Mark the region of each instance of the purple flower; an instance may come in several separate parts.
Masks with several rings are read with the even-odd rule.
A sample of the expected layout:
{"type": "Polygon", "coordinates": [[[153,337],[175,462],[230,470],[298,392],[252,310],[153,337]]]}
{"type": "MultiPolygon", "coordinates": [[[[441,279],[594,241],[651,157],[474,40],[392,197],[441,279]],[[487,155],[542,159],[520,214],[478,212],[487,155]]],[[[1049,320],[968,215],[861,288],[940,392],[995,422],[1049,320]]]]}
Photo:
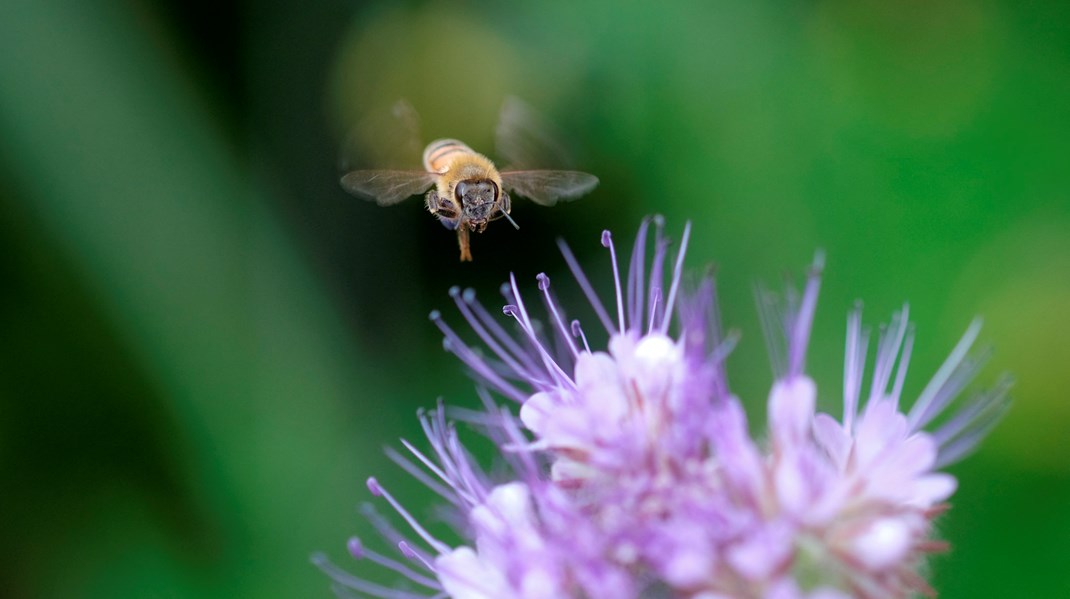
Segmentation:
{"type": "Polygon", "coordinates": [[[442,409],[421,418],[433,451],[428,455],[406,442],[411,459],[392,452],[391,458],[454,506],[457,531],[468,541],[455,547],[435,538],[372,478],[368,488],[391,504],[413,533],[405,536],[372,511],[368,515],[386,538],[394,542],[407,563],[370,552],[354,539],[350,552],[403,574],[408,586],[390,589],[350,575],[318,557],[342,595],[354,591],[385,598],[448,597],[467,599],[586,597],[776,598],[901,597],[933,592],[918,572],[925,555],[947,547],[933,538],[932,519],[944,510],[957,482],[939,469],[972,451],[1005,411],[1009,380],[1001,380],[993,390],[955,402],[987,357],[968,354],[980,330],[975,321],[920,395],[908,406],[901,396],[914,339],[906,306],[880,332],[871,372],[866,369],[869,332],[862,327],[860,307],[849,314],[841,417],[816,412],[818,386],[805,373],[806,354],[818,293],[823,257],[815,259],[802,294],[759,296],[776,376],[768,400],[767,431],[760,442],[751,437],[744,409],[728,385],[723,362],[737,339],[721,334],[713,281],[706,277],[687,293],[681,289],[682,265],[690,230],[688,225],[665,285],[670,246],[659,218],[643,221],[625,278],[619,275],[618,257],[608,231],[602,235],[613,268],[616,302],[607,310],[566,245],[562,253],[608,337],[606,352],[591,348],[583,325],[568,319],[544,274],[536,278],[547,325],[535,319],[514,278],[503,289],[508,328],[467,291],[450,292],[480,344],[474,347],[433,312],[447,349],[459,357],[480,384],[485,412],[454,410],[453,416],[481,427],[499,446],[511,472],[494,480],[474,465],[442,409]],[[492,392],[518,404],[515,411],[496,405],[492,392]],[[650,263],[646,262],[650,229],[654,228],[650,263]]]}

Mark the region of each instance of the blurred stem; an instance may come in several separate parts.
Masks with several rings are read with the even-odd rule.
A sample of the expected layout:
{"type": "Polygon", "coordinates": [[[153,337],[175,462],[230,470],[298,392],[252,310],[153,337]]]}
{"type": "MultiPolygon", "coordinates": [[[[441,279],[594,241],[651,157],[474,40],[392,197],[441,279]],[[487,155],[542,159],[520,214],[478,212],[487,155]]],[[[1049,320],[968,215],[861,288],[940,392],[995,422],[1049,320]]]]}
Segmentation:
{"type": "Polygon", "coordinates": [[[354,447],[347,447],[338,409],[358,394],[351,367],[357,359],[333,311],[261,195],[250,190],[250,175],[237,160],[164,47],[160,29],[145,27],[152,17],[123,9],[122,3],[45,1],[6,4],[0,13],[0,134],[23,197],[34,200],[33,213],[82,274],[95,298],[160,389],[194,452],[187,465],[194,489],[222,530],[219,558],[202,594],[214,596],[304,596],[316,574],[306,563],[308,553],[322,546],[353,487],[337,488],[340,471],[356,472],[354,447]]]}

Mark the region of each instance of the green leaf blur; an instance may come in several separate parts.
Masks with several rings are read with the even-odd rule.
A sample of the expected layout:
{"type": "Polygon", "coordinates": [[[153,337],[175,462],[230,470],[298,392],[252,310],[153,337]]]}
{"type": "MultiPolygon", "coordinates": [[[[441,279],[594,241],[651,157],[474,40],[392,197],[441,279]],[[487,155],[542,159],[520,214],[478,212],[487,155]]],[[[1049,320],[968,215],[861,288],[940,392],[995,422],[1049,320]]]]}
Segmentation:
{"type": "Polygon", "coordinates": [[[1070,577],[1063,569],[1070,537],[1070,447],[1062,446],[1070,415],[1070,25],[1070,7],[1059,1],[807,2],[347,2],[332,0],[222,4],[168,0],[11,0],[0,6],[0,277],[0,595],[7,597],[327,597],[329,581],[308,562],[316,550],[353,569],[343,547],[347,536],[372,534],[354,507],[371,498],[362,481],[373,474],[417,512],[431,514],[432,498],[383,456],[381,446],[419,437],[414,411],[437,400],[475,407],[478,399],[425,315],[438,307],[455,323],[447,288],[472,285],[489,305],[511,270],[532,290],[536,272],[547,271],[565,302],[580,300],[553,242],[565,237],[603,290],[611,274],[598,235],[606,227],[624,244],[644,214],[661,213],[675,232],[693,220],[691,266],[716,264],[725,322],[744,336],[729,364],[733,385],[760,417],[770,377],[752,298],[753,283],[802,272],[817,247],[829,257],[809,363],[829,408],[839,402],[845,315],[856,298],[866,300],[866,321],[875,325],[908,299],[919,333],[907,391],[918,391],[975,314],[986,318],[982,337],[997,349],[982,385],[1006,369],[1017,376],[1012,411],[978,453],[954,469],[961,487],[939,527],[954,549],[931,563],[934,586],[947,597],[1070,596],[1070,577]],[[345,137],[398,98],[408,98],[420,113],[425,137],[453,136],[489,152],[498,106],[508,93],[526,99],[566,131],[583,168],[601,177],[601,187],[581,201],[549,209],[516,202],[519,232],[499,223],[473,239],[474,263],[459,264],[455,241],[415,200],[387,209],[347,196],[338,185],[338,156],[345,137]]]}

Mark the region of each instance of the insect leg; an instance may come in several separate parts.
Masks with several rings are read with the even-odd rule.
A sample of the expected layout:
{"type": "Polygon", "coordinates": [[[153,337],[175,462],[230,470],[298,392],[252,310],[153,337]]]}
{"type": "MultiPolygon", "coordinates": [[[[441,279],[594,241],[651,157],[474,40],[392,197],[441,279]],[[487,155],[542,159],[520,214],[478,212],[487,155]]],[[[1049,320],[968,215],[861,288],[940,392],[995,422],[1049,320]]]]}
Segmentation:
{"type": "Polygon", "coordinates": [[[427,209],[440,220],[445,227],[451,230],[456,229],[459,221],[459,211],[454,202],[449,199],[438,194],[436,189],[432,189],[426,195],[425,199],[427,209]]]}
{"type": "Polygon", "coordinates": [[[469,238],[469,232],[467,226],[462,226],[457,228],[460,251],[460,261],[472,261],[472,256],[470,251],[469,238]]]}

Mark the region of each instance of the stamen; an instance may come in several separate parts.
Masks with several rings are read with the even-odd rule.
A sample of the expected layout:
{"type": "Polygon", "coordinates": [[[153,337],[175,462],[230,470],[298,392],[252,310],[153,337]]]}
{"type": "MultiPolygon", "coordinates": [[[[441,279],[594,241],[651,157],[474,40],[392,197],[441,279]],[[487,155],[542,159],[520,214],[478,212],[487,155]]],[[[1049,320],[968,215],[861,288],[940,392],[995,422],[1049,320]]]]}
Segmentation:
{"type": "Polygon", "coordinates": [[[925,424],[921,421],[928,411],[930,405],[937,397],[954,374],[960,367],[970,348],[979,334],[981,326],[981,319],[975,319],[968,328],[956,346],[929,383],[924,389],[908,414],[908,420],[911,430],[917,430],[925,424]]]}
{"type": "Polygon", "coordinates": [[[609,249],[610,253],[615,287],[618,318],[618,332],[622,335],[625,331],[624,306],[620,277],[615,250],[610,231],[604,230],[602,234],[602,238],[601,242],[603,246],[609,249]]]}
{"type": "Polygon", "coordinates": [[[481,428],[490,440],[497,446],[507,450],[501,453],[514,472],[525,472],[528,456],[519,456],[514,452],[508,451],[507,446],[513,441],[507,430],[511,426],[516,429],[518,418],[506,407],[499,407],[485,388],[479,387],[476,391],[484,408],[483,412],[452,407],[448,414],[456,420],[467,422],[481,428]]]}
{"type": "MultiPolygon", "coordinates": [[[[429,476],[412,462],[403,456],[391,447],[385,447],[385,453],[389,459],[438,495],[448,500],[452,501],[455,494],[448,488],[442,485],[429,476]]],[[[402,440],[403,445],[406,442],[402,440]]]]}
{"type": "Polygon", "coordinates": [[[588,354],[592,353],[590,348],[586,337],[582,329],[581,324],[579,320],[573,320],[571,324],[571,329],[573,336],[581,338],[585,349],[588,354]]]}
{"type": "Polygon", "coordinates": [[[513,296],[518,304],[514,306],[507,306],[502,310],[516,319],[527,336],[538,352],[545,366],[558,383],[574,389],[575,385],[567,373],[565,373],[545,348],[536,334],[532,323],[529,319],[517,286],[515,277],[511,272],[510,281],[513,296]]]}
{"type": "Polygon", "coordinates": [[[469,493],[478,500],[473,503],[480,503],[485,500],[487,483],[485,474],[478,470],[472,457],[460,442],[453,423],[447,421],[445,417],[445,410],[441,408],[435,412],[434,430],[448,431],[440,436],[442,440],[441,449],[443,462],[449,466],[457,484],[462,484],[469,493]]]}
{"type": "Polygon", "coordinates": [[[651,334],[654,330],[655,322],[657,318],[661,289],[658,287],[651,287],[650,296],[650,307],[649,320],[646,334],[651,334]]]}
{"type": "Polygon", "coordinates": [[[908,322],[906,336],[898,366],[891,396],[893,404],[898,412],[903,387],[910,362],[915,334],[915,330],[913,325],[908,322]]]}
{"type": "MultiPolygon", "coordinates": [[[[712,272],[714,267],[710,266],[710,271],[702,287],[704,294],[702,297],[701,305],[705,306],[707,311],[706,322],[710,337],[713,343],[718,343],[722,337],[722,325],[719,304],[717,299],[716,282],[712,272]]],[[[739,330],[734,333],[740,335],[739,330]]]]}
{"type": "Polygon", "coordinates": [[[456,304],[471,326],[487,346],[522,380],[530,380],[538,378],[523,365],[491,335],[476,316],[470,306],[475,303],[474,291],[468,288],[464,293],[460,293],[459,288],[455,286],[450,289],[450,294],[454,299],[456,304]]]}
{"type": "Polygon", "coordinates": [[[794,321],[789,342],[789,368],[788,375],[792,377],[802,375],[805,367],[804,363],[820,285],[820,276],[824,266],[824,254],[820,250],[815,255],[801,303],[797,312],[793,315],[794,321]]]}
{"type": "Polygon", "coordinates": [[[412,593],[389,588],[379,585],[355,576],[339,568],[329,561],[325,555],[317,553],[312,556],[310,561],[340,585],[369,595],[381,599],[428,599],[429,595],[412,593]]]}
{"type": "Polygon", "coordinates": [[[924,413],[920,415],[918,422],[918,428],[927,426],[930,422],[941,414],[945,409],[961,392],[977,374],[992,355],[992,348],[987,348],[976,356],[967,356],[960,366],[938,392],[924,413]]]}
{"type": "MultiPolygon", "coordinates": [[[[501,416],[501,421],[502,431],[504,436],[502,446],[513,445],[527,442],[526,438],[521,431],[517,420],[506,409],[499,409],[498,411],[501,416]]],[[[525,475],[529,478],[537,478],[539,475],[539,470],[537,462],[531,452],[520,452],[518,453],[512,453],[520,463],[516,471],[525,475]]]]}
{"type": "Polygon", "coordinates": [[[757,284],[754,291],[759,313],[761,328],[765,339],[774,376],[778,378],[788,375],[785,355],[787,351],[785,347],[789,333],[789,329],[784,324],[785,319],[776,296],[761,284],[757,284]]]}
{"type": "Polygon", "coordinates": [[[432,571],[436,570],[430,562],[421,554],[417,552],[405,541],[398,542],[398,548],[405,557],[419,562],[426,568],[432,571]]]}
{"type": "Polygon", "coordinates": [[[558,327],[558,328],[574,356],[579,354],[578,349],[573,341],[568,328],[566,328],[558,310],[557,304],[551,296],[549,291],[550,283],[549,277],[544,273],[537,274],[538,287],[543,293],[545,302],[558,327]]]}
{"type": "Polygon", "coordinates": [[[741,332],[737,330],[730,330],[715,348],[711,355],[711,362],[718,364],[722,364],[735,348],[738,344],[742,336],[741,332]]]}
{"type": "Polygon", "coordinates": [[[661,333],[667,333],[672,317],[676,295],[682,277],[683,263],[687,248],[691,229],[691,224],[689,220],[685,225],[681,241],[680,248],[678,251],[669,293],[665,308],[665,312],[660,329],[661,333]]]}
{"type": "MultiPolygon", "coordinates": [[[[507,332],[481,303],[476,299],[474,290],[469,289],[464,292],[462,297],[467,305],[471,307],[482,323],[525,367],[528,373],[537,374],[539,367],[529,351],[524,350],[517,342],[512,335],[507,332]]],[[[539,380],[542,376],[531,376],[535,380],[539,380]]]]}
{"type": "Polygon", "coordinates": [[[902,310],[893,314],[891,323],[878,343],[878,351],[871,385],[869,402],[873,402],[882,398],[886,395],[888,383],[893,373],[893,369],[899,356],[908,326],[909,305],[904,304],[902,310]]]}
{"type": "Polygon", "coordinates": [[[446,344],[445,348],[459,358],[479,375],[493,385],[500,392],[517,402],[521,403],[527,399],[527,395],[505,380],[465,343],[460,338],[444,321],[441,317],[441,313],[437,310],[433,310],[428,317],[436,324],[445,337],[446,344]]]}
{"type": "Polygon", "coordinates": [[[416,571],[401,563],[364,547],[359,538],[353,537],[347,542],[347,547],[351,555],[358,560],[365,559],[398,573],[413,581],[433,589],[442,590],[441,584],[436,580],[416,571]]]}
{"type": "Polygon", "coordinates": [[[940,469],[965,457],[975,449],[981,441],[1001,419],[1009,407],[1008,392],[1013,383],[1012,377],[1005,375],[999,380],[994,388],[972,400],[951,419],[933,434],[933,438],[940,447],[935,469],[940,469]]]}
{"type": "Polygon", "coordinates": [[[477,388],[477,394],[480,398],[484,406],[488,413],[488,418],[490,413],[496,411],[499,407],[484,387],[481,386],[477,388]]]}
{"type": "Polygon", "coordinates": [[[604,306],[594,290],[575,257],[567,245],[563,240],[558,239],[557,244],[571,271],[600,320],[605,327],[608,333],[613,334],[613,328],[611,320],[604,306]]]}
{"type": "Polygon", "coordinates": [[[405,539],[405,537],[395,526],[376,510],[375,506],[367,502],[360,504],[360,512],[363,517],[367,519],[380,536],[386,540],[395,544],[405,539]]]}
{"type": "Polygon", "coordinates": [[[374,477],[367,478],[367,486],[369,490],[373,495],[383,497],[420,537],[438,552],[441,554],[449,553],[450,549],[447,545],[436,539],[425,529],[419,523],[395,498],[380,485],[374,477]]]}
{"type": "Polygon", "coordinates": [[[855,307],[848,316],[847,333],[845,347],[844,380],[843,388],[844,404],[843,419],[845,431],[850,435],[857,415],[865,361],[868,345],[868,332],[863,331],[861,324],[862,302],[856,302],[855,307]]]}
{"type": "Polygon", "coordinates": [[[706,360],[708,352],[713,350],[720,342],[720,321],[715,299],[714,280],[711,275],[706,275],[700,281],[696,289],[681,297],[680,306],[678,310],[681,340],[685,343],[686,350],[691,359],[706,360]]]}
{"type": "Polygon", "coordinates": [[[629,271],[627,296],[628,302],[628,324],[633,329],[639,329],[643,319],[644,303],[646,299],[644,291],[645,279],[645,262],[647,231],[649,226],[650,218],[644,218],[641,222],[632,253],[629,271]]]}
{"type": "Polygon", "coordinates": [[[501,291],[506,300],[514,303],[503,306],[503,313],[513,317],[518,323],[533,352],[532,359],[542,363],[542,368],[552,379],[543,389],[565,384],[560,375],[567,377],[547,349],[540,338],[541,323],[537,321],[532,321],[529,316],[515,280],[515,276],[511,273],[509,282],[502,285],[501,291]]]}
{"type": "MultiPolygon", "coordinates": [[[[453,477],[436,464],[422,452],[415,448],[411,443],[404,439],[399,440],[408,451],[437,477],[444,482],[464,501],[474,504],[477,500],[468,489],[469,485],[461,486],[461,480],[456,474],[456,469],[447,464],[446,468],[455,472],[453,477]]],[[[437,450],[444,448],[440,441],[438,444],[433,442],[433,446],[444,463],[451,464],[450,456],[437,450]]]]}
{"type": "MultiPolygon", "coordinates": [[[[473,471],[469,457],[457,440],[456,430],[445,418],[445,412],[440,403],[439,407],[433,414],[419,413],[419,420],[422,428],[437,456],[443,472],[445,481],[456,488],[463,498],[475,504],[484,500],[483,477],[473,471]]],[[[421,454],[413,453],[419,458],[421,454]]]]}
{"type": "Polygon", "coordinates": [[[654,255],[651,265],[649,297],[650,321],[660,321],[659,311],[661,307],[654,300],[655,290],[660,298],[662,294],[664,285],[664,262],[667,255],[669,243],[664,234],[664,219],[659,215],[655,215],[654,219],[655,227],[655,246],[654,255]]]}
{"type": "Polygon", "coordinates": [[[983,412],[1000,406],[1003,402],[1011,384],[1010,378],[1005,376],[997,384],[995,388],[982,394],[978,397],[973,398],[947,422],[931,435],[933,439],[938,445],[942,446],[953,440],[978,420],[983,412]]]}

